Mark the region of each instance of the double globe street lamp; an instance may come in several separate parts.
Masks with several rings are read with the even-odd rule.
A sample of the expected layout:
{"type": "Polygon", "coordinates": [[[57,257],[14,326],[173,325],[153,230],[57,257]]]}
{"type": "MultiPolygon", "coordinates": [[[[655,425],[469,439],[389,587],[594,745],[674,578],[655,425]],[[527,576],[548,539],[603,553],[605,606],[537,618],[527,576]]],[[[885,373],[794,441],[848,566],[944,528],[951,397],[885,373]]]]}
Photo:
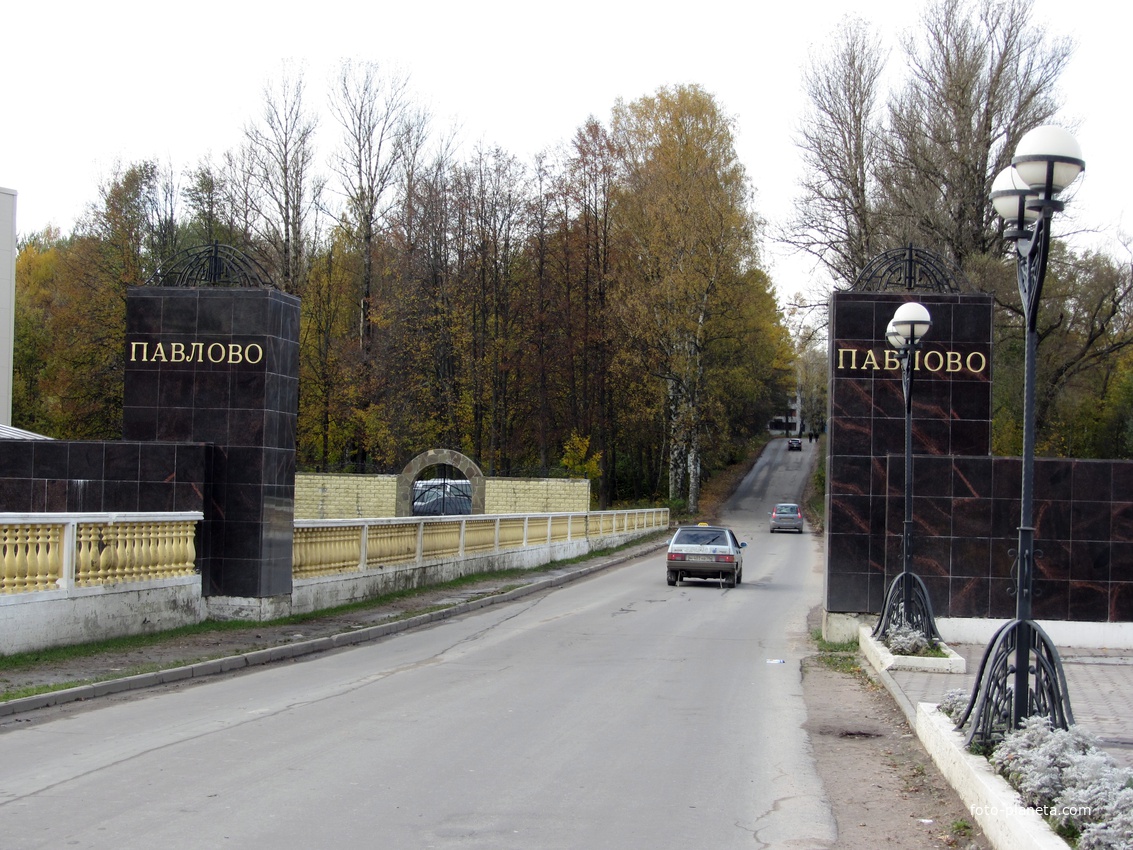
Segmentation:
{"type": "Polygon", "coordinates": [[[1037,317],[1048,262],[1053,214],[1064,210],[1064,203],[1055,197],[1078,178],[1085,165],[1078,143],[1071,134],[1055,126],[1039,126],[1021,137],[1010,167],[1001,172],[992,183],[991,199],[1005,226],[1004,236],[1015,243],[1017,278],[1026,327],[1021,504],[1017,549],[1011,553],[1015,558],[1016,618],[1000,628],[985,651],[969,705],[957,725],[962,727],[972,719],[967,743],[990,746],[1029,716],[1046,716],[1055,727],[1067,728],[1073,719],[1064,673],[1055,645],[1033,618],[1034,559],[1042,554],[1034,549],[1033,502],[1037,317]]]}
{"type": "Polygon", "coordinates": [[[906,302],[898,307],[889,323],[886,334],[888,342],[898,353],[901,369],[905,411],[905,469],[902,572],[895,578],[887,593],[880,619],[872,635],[879,640],[885,639],[894,627],[912,628],[921,633],[930,644],[939,638],[927,589],[921,579],[913,570],[913,471],[912,448],[912,399],[918,349],[932,326],[931,317],[926,307],[916,302],[906,302]]]}

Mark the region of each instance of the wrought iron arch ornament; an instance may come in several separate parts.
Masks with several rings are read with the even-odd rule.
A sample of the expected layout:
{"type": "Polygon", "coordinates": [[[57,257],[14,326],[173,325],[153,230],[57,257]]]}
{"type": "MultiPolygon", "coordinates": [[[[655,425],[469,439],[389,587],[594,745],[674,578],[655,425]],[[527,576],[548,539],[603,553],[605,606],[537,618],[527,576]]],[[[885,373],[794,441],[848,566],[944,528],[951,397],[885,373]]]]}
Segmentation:
{"type": "Polygon", "coordinates": [[[267,272],[253,258],[233,247],[216,242],[211,245],[201,246],[181,251],[160,267],[148,281],[147,285],[174,287],[215,286],[275,288],[267,272]]]}
{"type": "Polygon", "coordinates": [[[887,290],[924,291],[943,293],[954,293],[962,291],[959,283],[964,279],[959,270],[941,256],[927,249],[910,246],[894,249],[882,253],[867,263],[852,285],[849,291],[866,292],[882,292],[887,290]]]}

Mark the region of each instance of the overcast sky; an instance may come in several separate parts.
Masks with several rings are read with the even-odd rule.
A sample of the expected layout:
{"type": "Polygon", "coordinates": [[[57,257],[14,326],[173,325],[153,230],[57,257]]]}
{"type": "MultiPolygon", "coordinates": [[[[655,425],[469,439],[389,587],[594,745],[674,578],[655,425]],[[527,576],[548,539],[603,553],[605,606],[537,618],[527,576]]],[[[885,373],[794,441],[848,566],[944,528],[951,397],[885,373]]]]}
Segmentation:
{"type": "MultiPolygon", "coordinates": [[[[773,223],[788,214],[800,166],[792,138],[804,105],[799,74],[811,50],[819,48],[850,4],[820,0],[750,0],[632,3],[623,0],[541,3],[488,0],[481,2],[246,2],[146,3],[117,1],[10,4],[4,11],[0,63],[6,97],[0,117],[0,186],[17,190],[17,229],[23,235],[54,223],[67,233],[117,161],[126,164],[152,158],[182,170],[211,152],[216,158],[239,143],[243,125],[259,116],[265,82],[279,77],[284,59],[304,62],[310,107],[322,107],[328,75],[343,57],[369,59],[408,72],[416,101],[432,110],[437,130],[456,123],[468,151],[479,142],[499,146],[524,159],[568,140],[590,114],[606,122],[615,99],[633,100],[666,84],[699,83],[738,121],[738,150],[755,188],[758,212],[773,223]]],[[[1059,32],[1073,36],[1079,45],[1060,86],[1066,120],[1075,120],[1088,169],[1072,202],[1079,225],[1105,229],[1109,246],[1119,230],[1133,232],[1130,183],[1118,169],[1132,129],[1124,78],[1133,12],[1123,5],[1081,0],[1059,32]]],[[[895,50],[899,35],[915,24],[922,4],[905,0],[861,0],[854,11],[876,24],[895,50]]],[[[770,242],[766,254],[781,292],[804,287],[811,264],[786,257],[770,242]]],[[[1035,20],[1048,27],[1066,4],[1034,0],[1035,20]]],[[[322,145],[335,143],[335,129],[329,118],[322,124],[322,145]]]]}

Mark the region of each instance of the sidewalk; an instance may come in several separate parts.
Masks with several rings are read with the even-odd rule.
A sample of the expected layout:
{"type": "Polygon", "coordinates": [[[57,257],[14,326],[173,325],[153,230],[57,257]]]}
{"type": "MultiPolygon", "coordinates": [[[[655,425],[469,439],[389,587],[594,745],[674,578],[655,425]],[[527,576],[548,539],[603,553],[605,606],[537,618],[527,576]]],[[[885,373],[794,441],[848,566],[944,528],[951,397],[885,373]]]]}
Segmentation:
{"type": "MultiPolygon", "coordinates": [[[[1059,649],[1066,677],[1071,707],[1076,724],[1097,737],[1100,745],[1121,765],[1133,768],[1133,666],[1133,653],[1128,650],[1114,650],[1068,647],[1059,649]]],[[[894,696],[907,714],[914,713],[919,702],[938,703],[947,691],[959,688],[971,692],[985,647],[981,645],[953,645],[949,647],[966,659],[968,674],[956,674],[890,670],[886,675],[896,689],[894,696]]]]}

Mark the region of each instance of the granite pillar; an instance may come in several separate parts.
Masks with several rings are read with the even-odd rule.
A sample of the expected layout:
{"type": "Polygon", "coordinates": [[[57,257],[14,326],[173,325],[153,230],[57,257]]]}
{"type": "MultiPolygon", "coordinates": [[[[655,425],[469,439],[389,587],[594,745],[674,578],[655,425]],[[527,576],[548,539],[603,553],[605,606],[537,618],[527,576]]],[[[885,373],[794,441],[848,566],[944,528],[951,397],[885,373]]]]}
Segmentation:
{"type": "Polygon", "coordinates": [[[270,597],[290,593],[294,507],[295,449],[298,391],[299,299],[272,289],[245,289],[214,286],[190,288],[136,287],[128,291],[124,417],[125,440],[206,443],[204,511],[199,556],[205,595],[244,597],[270,597]]]}

